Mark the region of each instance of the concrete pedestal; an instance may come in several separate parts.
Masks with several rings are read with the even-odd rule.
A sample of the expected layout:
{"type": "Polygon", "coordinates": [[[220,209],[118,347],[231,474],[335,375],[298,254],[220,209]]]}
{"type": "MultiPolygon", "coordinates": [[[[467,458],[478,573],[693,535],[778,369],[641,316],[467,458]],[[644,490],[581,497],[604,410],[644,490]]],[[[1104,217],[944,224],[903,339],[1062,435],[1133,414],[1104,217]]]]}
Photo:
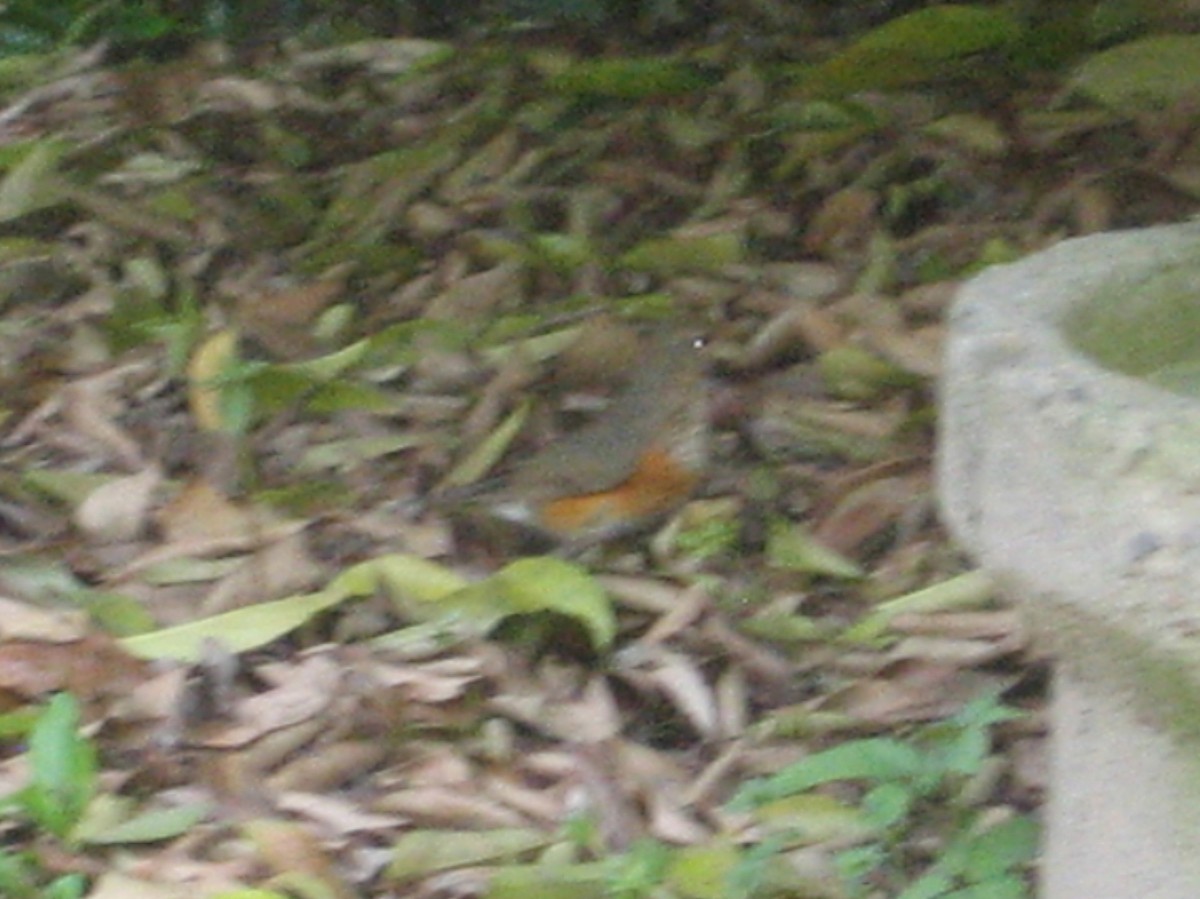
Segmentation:
{"type": "Polygon", "coordinates": [[[1045,899],[1197,899],[1200,895],[1200,375],[1200,226],[1183,225],[1075,239],[1013,265],[989,269],[965,287],[952,313],[943,390],[938,475],[944,517],[953,534],[1028,612],[1039,634],[1059,657],[1054,715],[1053,762],[1043,882],[1045,899]]]}

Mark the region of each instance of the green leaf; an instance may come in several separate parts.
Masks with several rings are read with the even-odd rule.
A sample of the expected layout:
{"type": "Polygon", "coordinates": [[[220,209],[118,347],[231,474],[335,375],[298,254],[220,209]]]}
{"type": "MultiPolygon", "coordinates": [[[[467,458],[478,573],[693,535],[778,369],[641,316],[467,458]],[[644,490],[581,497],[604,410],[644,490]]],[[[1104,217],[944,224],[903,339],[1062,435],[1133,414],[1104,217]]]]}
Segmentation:
{"type": "MultiPolygon", "coordinates": [[[[79,579],[60,558],[30,555],[26,556],[11,556],[5,560],[3,581],[7,591],[37,602],[56,603],[65,601],[87,612],[90,617],[110,633],[121,636],[142,632],[153,627],[153,619],[137,601],[124,595],[91,588],[79,579]]],[[[91,491],[85,485],[81,485],[83,496],[91,491]]]]}
{"type": "Polygon", "coordinates": [[[641,839],[622,855],[610,857],[607,861],[609,872],[609,892],[612,897],[633,899],[649,895],[662,881],[666,873],[672,854],[671,850],[663,843],[650,839],[641,839]]]}
{"type": "Polygon", "coordinates": [[[969,828],[944,849],[934,865],[900,894],[899,899],[1025,899],[1029,894],[1022,870],[1035,861],[1039,853],[1039,831],[1032,819],[1016,816],[979,832],[969,828]],[[953,884],[967,884],[962,889],[952,889],[953,884]]]}
{"type": "Polygon", "coordinates": [[[907,744],[886,737],[852,741],[815,754],[791,765],[772,777],[749,781],[733,799],[733,807],[742,809],[754,807],[764,802],[798,793],[828,782],[844,780],[863,780],[878,783],[911,780],[925,772],[925,760],[919,751],[907,744]]]}
{"type": "Polygon", "coordinates": [[[864,576],[862,569],[850,559],[820,543],[801,525],[778,521],[770,530],[766,552],[768,563],[773,568],[788,571],[800,571],[811,575],[853,580],[864,576]]]}
{"type": "Polygon", "coordinates": [[[879,604],[871,613],[845,631],[841,637],[842,641],[852,643],[871,643],[886,632],[892,620],[899,614],[919,613],[981,607],[993,599],[996,593],[995,581],[983,571],[971,571],[879,604]]]}
{"type": "Polygon", "coordinates": [[[893,53],[928,59],[945,59],[963,56],[1011,43],[1022,34],[1022,26],[1012,15],[982,5],[948,4],[916,11],[889,21],[865,35],[852,46],[857,53],[893,53]]]}
{"type": "Polygon", "coordinates": [[[300,362],[288,364],[280,367],[302,375],[314,382],[324,382],[331,381],[365,360],[371,348],[370,341],[363,339],[331,353],[300,362]]]}
{"type": "Polygon", "coordinates": [[[867,34],[845,50],[810,71],[803,86],[812,92],[828,95],[897,87],[937,79],[954,73],[950,63],[984,51],[1005,49],[1017,43],[1025,29],[1015,17],[1001,10],[977,5],[945,4],[920,10],[892,20],[867,34]]]}
{"type": "Polygon", "coordinates": [[[866,882],[870,875],[881,867],[887,860],[886,850],[878,842],[854,847],[838,854],[834,861],[842,881],[851,887],[852,895],[859,895],[862,884],[866,882]]]}
{"type": "Polygon", "coordinates": [[[158,842],[184,834],[207,816],[211,809],[206,803],[194,803],[176,807],[154,809],[137,814],[113,826],[109,826],[93,834],[82,830],[75,834],[81,842],[96,845],[110,845],[158,842]]]}
{"type": "Polygon", "coordinates": [[[1022,877],[1015,875],[969,886],[965,888],[937,894],[939,899],[1029,899],[1031,894],[1027,883],[1022,877]]]}
{"type": "Polygon", "coordinates": [[[0,714],[0,741],[13,739],[18,737],[23,738],[29,733],[37,722],[39,710],[34,707],[25,705],[11,711],[0,714]]]}
{"type": "Polygon", "coordinates": [[[410,603],[436,603],[469,586],[467,579],[448,568],[420,557],[402,554],[391,554],[357,566],[340,576],[336,583],[361,594],[372,592],[375,584],[358,583],[366,576],[377,578],[380,586],[386,586],[395,600],[407,611],[411,608],[410,603]]]}
{"type": "Polygon", "coordinates": [[[404,883],[417,880],[439,871],[475,865],[514,861],[520,855],[545,846],[550,841],[544,832],[529,829],[508,828],[484,831],[464,831],[420,830],[407,833],[398,838],[392,849],[392,860],[388,867],[386,877],[391,883],[404,883]]]}
{"type": "Polygon", "coordinates": [[[423,445],[422,437],[413,433],[392,434],[355,437],[312,444],[302,454],[298,467],[301,472],[310,473],[329,469],[348,470],[377,460],[383,457],[423,445]]]}
{"type": "Polygon", "coordinates": [[[866,816],[863,811],[832,796],[813,791],[805,791],[777,799],[760,806],[755,813],[755,819],[770,833],[788,834],[790,844],[810,844],[830,841],[847,842],[864,839],[876,834],[880,826],[866,816]]]}
{"type": "Polygon", "coordinates": [[[616,630],[615,619],[605,591],[583,569],[557,558],[536,558],[517,561],[486,580],[472,584],[451,569],[412,555],[394,554],[358,564],[340,574],[323,590],[250,606],[181,625],[123,639],[123,647],[136,656],[149,659],[170,658],[186,661],[199,660],[206,642],[213,639],[234,654],[262,646],[299,627],[317,615],[353,597],[368,595],[384,588],[401,611],[414,619],[464,635],[483,635],[507,616],[548,610],[577,619],[587,630],[598,649],[610,644],[616,630]]]}
{"type": "Polygon", "coordinates": [[[81,873],[63,875],[55,879],[41,889],[40,899],[82,899],[88,888],[87,878],[81,873]]]}
{"type": "Polygon", "coordinates": [[[666,873],[666,882],[677,894],[694,899],[726,899],[730,896],[729,883],[739,863],[741,855],[737,847],[723,840],[715,839],[700,844],[680,848],[673,855],[666,873]]]}
{"type": "Polygon", "coordinates": [[[971,776],[978,772],[990,753],[992,744],[991,729],[996,724],[1021,718],[1025,713],[1008,707],[999,702],[998,693],[989,693],[975,699],[949,719],[927,725],[919,734],[920,743],[926,748],[930,771],[940,777],[948,775],[971,776]]]}
{"type": "Polygon", "coordinates": [[[318,614],[344,601],[349,595],[331,588],[322,591],[254,605],[176,626],[126,638],[121,641],[126,650],[137,657],[147,659],[173,659],[186,662],[197,662],[203,657],[205,644],[211,639],[235,654],[265,645],[301,626],[318,614]]]}
{"type": "Polygon", "coordinates": [[[376,645],[403,651],[422,646],[447,646],[463,639],[487,635],[510,611],[492,579],[473,583],[450,569],[421,558],[397,554],[358,566],[363,574],[372,573],[400,613],[417,624],[376,638],[376,645]]]}
{"type": "Polygon", "coordinates": [[[58,187],[62,177],[57,172],[57,164],[68,148],[64,142],[48,140],[38,140],[27,147],[26,151],[16,163],[8,166],[8,173],[0,183],[0,222],[9,221],[50,205],[58,201],[61,195],[58,187]]]}
{"type": "Polygon", "coordinates": [[[576,864],[539,864],[504,866],[494,869],[483,895],[483,899],[614,899],[609,889],[608,868],[604,862],[589,862],[576,864]]]}
{"type": "Polygon", "coordinates": [[[76,700],[69,693],[60,693],[53,697],[35,724],[29,739],[29,757],[32,781],[22,794],[21,803],[35,822],[61,839],[65,839],[78,821],[95,792],[97,771],[96,753],[93,744],[79,733],[80,713],[76,700]]]}
{"type": "Polygon", "coordinates": [[[344,411],[359,411],[379,414],[395,412],[400,402],[394,392],[383,390],[372,385],[346,380],[338,380],[318,385],[306,402],[307,409],[316,414],[324,415],[344,411]]]}
{"type": "Polygon", "coordinates": [[[616,621],[610,600],[601,585],[580,566],[555,557],[533,557],[515,561],[493,576],[513,612],[519,614],[548,611],[574,618],[590,633],[594,648],[606,649],[616,635],[616,621]]]}
{"type": "Polygon", "coordinates": [[[1158,35],[1129,42],[1096,54],[1079,66],[1070,82],[1075,89],[1103,105],[1126,114],[1143,113],[1150,110],[1164,110],[1180,103],[1200,97],[1200,35],[1158,35]]]}
{"type": "Polygon", "coordinates": [[[36,896],[35,871],[26,854],[17,854],[4,851],[0,851],[0,895],[17,897],[36,896]]]}
{"type": "Polygon", "coordinates": [[[115,480],[116,476],[104,473],[77,471],[53,468],[34,468],[24,472],[21,479],[23,483],[51,498],[76,507],[95,490],[115,480]]]}
{"type": "Polygon", "coordinates": [[[962,873],[971,882],[981,882],[1002,877],[1033,863],[1038,856],[1040,844],[1040,831],[1036,822],[1028,817],[1014,816],[971,837],[967,843],[962,873]]]}
{"type": "Polygon", "coordinates": [[[743,262],[746,256],[743,235],[730,231],[712,234],[682,235],[646,239],[622,255],[618,261],[619,266],[636,271],[664,276],[678,274],[716,272],[728,266],[743,262]]]}
{"type": "Polygon", "coordinates": [[[907,817],[912,807],[915,798],[914,791],[907,785],[894,781],[889,781],[874,788],[865,795],[862,802],[863,809],[871,823],[882,830],[897,825],[907,817]]]}
{"type": "Polygon", "coordinates": [[[873,400],[888,391],[920,384],[920,378],[865,349],[851,345],[834,346],[820,355],[817,366],[829,392],[839,399],[862,401],[873,400]]]}
{"type": "Polygon", "coordinates": [[[944,899],[953,885],[953,877],[939,865],[935,867],[910,884],[896,899],[944,899]]]}
{"type": "Polygon", "coordinates": [[[473,483],[489,471],[505,453],[524,425],[533,404],[526,398],[482,441],[445,476],[444,485],[450,487],[462,487],[473,483]]]}
{"type": "Polygon", "coordinates": [[[398,648],[451,640],[457,636],[479,636],[487,633],[501,621],[514,615],[551,612],[575,619],[588,631],[596,648],[608,647],[616,633],[615,617],[605,590],[583,569],[563,560],[546,556],[517,560],[483,581],[470,583],[450,570],[416,557],[392,556],[375,563],[382,582],[388,585],[393,601],[404,615],[424,624],[382,637],[380,643],[398,648]]]}
{"type": "Polygon", "coordinates": [[[704,88],[713,81],[713,76],[703,69],[693,64],[668,57],[614,57],[568,63],[564,68],[548,76],[546,83],[551,91],[578,96],[595,96],[629,100],[660,96],[671,96],[689,93],[704,88]]]}
{"type": "Polygon", "coordinates": [[[957,712],[950,720],[955,726],[982,728],[987,728],[992,725],[1021,719],[1028,714],[1024,711],[1002,704],[997,693],[991,693],[974,699],[957,712]]]}

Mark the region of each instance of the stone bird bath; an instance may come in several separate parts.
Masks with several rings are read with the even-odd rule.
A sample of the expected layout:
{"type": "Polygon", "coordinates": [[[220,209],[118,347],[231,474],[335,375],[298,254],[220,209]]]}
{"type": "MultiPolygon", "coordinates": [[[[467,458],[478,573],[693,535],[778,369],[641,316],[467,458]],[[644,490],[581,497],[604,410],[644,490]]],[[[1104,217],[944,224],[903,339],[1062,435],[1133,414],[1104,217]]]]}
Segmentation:
{"type": "Polygon", "coordinates": [[[938,480],[944,519],[954,536],[1024,609],[1057,660],[1052,715],[1051,780],[1042,881],[1043,899],[1200,899],[1200,225],[1188,224],[1073,239],[1015,264],[988,269],[965,286],[951,314],[943,385],[938,480]]]}

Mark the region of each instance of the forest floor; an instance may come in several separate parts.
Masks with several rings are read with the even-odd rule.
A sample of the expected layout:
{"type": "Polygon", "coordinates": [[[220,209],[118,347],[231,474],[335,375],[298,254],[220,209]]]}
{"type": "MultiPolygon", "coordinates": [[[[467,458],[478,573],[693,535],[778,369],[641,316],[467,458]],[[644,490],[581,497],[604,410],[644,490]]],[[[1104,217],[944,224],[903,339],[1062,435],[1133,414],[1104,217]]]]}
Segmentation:
{"type": "Polygon", "coordinates": [[[935,498],[936,391],[945,311],[964,277],[1079,234],[1186,218],[1200,189],[1195,123],[1184,106],[1130,111],[1097,71],[1003,78],[968,67],[939,78],[813,92],[797,58],[825,58],[848,42],[727,34],[669,54],[583,55],[555,41],[444,43],[404,39],[262,49],[250,60],[209,45],[167,62],[113,63],[101,49],[54,54],[4,76],[0,151],[0,794],[14,794],[0,823],[3,895],[132,897],[299,896],[1026,896],[1035,874],[1037,814],[1044,788],[1045,665],[1020,620],[940,529],[935,498]],[[693,498],[650,529],[572,553],[550,552],[481,515],[470,494],[618,398],[648,332],[701,334],[705,385],[711,465],[693,498]]]}

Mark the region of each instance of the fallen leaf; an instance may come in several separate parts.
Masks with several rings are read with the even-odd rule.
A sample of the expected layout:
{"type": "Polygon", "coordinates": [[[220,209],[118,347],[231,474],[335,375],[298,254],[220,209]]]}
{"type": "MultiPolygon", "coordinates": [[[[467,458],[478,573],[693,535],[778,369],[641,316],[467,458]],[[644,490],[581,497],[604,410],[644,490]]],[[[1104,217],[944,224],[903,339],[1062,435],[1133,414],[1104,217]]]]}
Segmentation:
{"type": "Polygon", "coordinates": [[[233,502],[205,479],[190,479],[173,498],[162,506],[156,518],[166,543],[202,542],[212,540],[249,540],[259,535],[261,530],[261,518],[249,509],[233,502]]]}
{"type": "Polygon", "coordinates": [[[238,360],[238,348],[239,338],[236,331],[226,328],[211,335],[200,344],[193,353],[187,368],[189,405],[193,419],[202,431],[221,432],[229,430],[231,425],[225,406],[223,394],[227,387],[222,380],[238,360]]]}
{"type": "Polygon", "coordinates": [[[158,467],[152,466],[139,473],[116,479],[92,491],[76,510],[74,517],[76,525],[92,539],[104,542],[122,542],[135,539],[145,531],[157,490],[163,479],[158,467]]]}
{"type": "Polygon", "coordinates": [[[204,741],[207,746],[214,748],[232,748],[244,746],[270,732],[286,728],[319,715],[334,701],[344,672],[332,659],[314,655],[298,665],[289,666],[288,679],[284,684],[249,698],[238,705],[235,710],[237,721],[220,732],[207,736],[204,741]]]}
{"type": "Polygon", "coordinates": [[[49,643],[26,640],[7,640],[0,644],[0,688],[26,699],[38,699],[52,692],[68,691],[87,703],[106,696],[121,696],[146,675],[144,663],[132,657],[110,638],[93,634],[74,641],[49,643]]]}
{"type": "Polygon", "coordinates": [[[87,627],[87,614],[81,611],[60,610],[45,608],[0,597],[0,644],[9,641],[25,641],[55,643],[69,643],[84,638],[87,627]]]}

